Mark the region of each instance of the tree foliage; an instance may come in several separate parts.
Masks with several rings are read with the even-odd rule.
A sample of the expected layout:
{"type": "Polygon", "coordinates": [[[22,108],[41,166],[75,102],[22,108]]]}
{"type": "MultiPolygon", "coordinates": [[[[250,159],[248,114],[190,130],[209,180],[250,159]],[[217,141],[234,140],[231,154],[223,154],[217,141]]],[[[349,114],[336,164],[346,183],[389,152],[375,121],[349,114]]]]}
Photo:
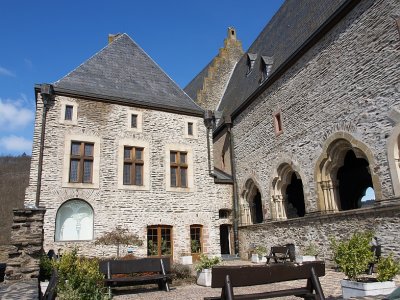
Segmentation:
{"type": "Polygon", "coordinates": [[[128,231],[128,229],[117,226],[116,228],[109,232],[104,233],[104,234],[96,239],[95,244],[98,245],[98,244],[103,245],[113,245],[117,246],[117,257],[119,257],[119,246],[122,245],[128,245],[141,246],[143,243],[136,234],[133,234],[128,231]]]}
{"type": "Polygon", "coordinates": [[[334,255],[334,259],[336,263],[350,280],[357,280],[359,276],[364,273],[368,268],[369,263],[374,262],[374,254],[371,248],[371,241],[374,234],[370,231],[365,232],[356,232],[348,238],[340,241],[336,241],[335,239],[331,239],[331,245],[333,249],[334,255]]]}

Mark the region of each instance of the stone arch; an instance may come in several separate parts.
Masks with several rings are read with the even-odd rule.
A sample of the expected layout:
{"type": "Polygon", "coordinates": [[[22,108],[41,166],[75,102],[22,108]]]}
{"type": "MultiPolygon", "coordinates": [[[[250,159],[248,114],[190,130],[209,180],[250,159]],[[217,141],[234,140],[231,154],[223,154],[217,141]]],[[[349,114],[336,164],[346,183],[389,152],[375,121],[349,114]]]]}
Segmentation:
{"type": "Polygon", "coordinates": [[[243,225],[248,224],[256,224],[264,222],[264,214],[261,194],[260,189],[258,185],[253,178],[249,178],[245,183],[241,193],[241,198],[240,196],[241,204],[241,222],[243,225]]]}
{"type": "MultiPolygon", "coordinates": [[[[353,164],[354,170],[361,172],[365,179],[363,182],[358,182],[357,188],[364,188],[364,186],[369,185],[373,188],[377,199],[382,199],[381,187],[378,176],[374,173],[375,163],[372,152],[367,146],[353,137],[348,133],[342,132],[338,132],[329,137],[325,143],[321,155],[317,161],[315,171],[315,180],[317,185],[318,201],[318,207],[320,211],[333,212],[341,210],[345,200],[341,198],[341,194],[343,195],[346,184],[345,183],[343,174],[349,164],[353,164]],[[342,181],[341,187],[338,178],[342,181]]],[[[342,209],[351,209],[356,207],[352,204],[342,209]]],[[[345,201],[356,201],[356,199],[348,199],[345,201]]],[[[357,191],[358,195],[361,192],[357,191]]]]}
{"type": "Polygon", "coordinates": [[[398,197],[400,194],[400,124],[393,128],[392,132],[388,139],[387,144],[387,154],[391,177],[394,195],[398,197]]]}
{"type": "Polygon", "coordinates": [[[290,218],[305,216],[305,199],[302,180],[301,172],[294,165],[290,160],[286,160],[281,162],[276,169],[276,172],[271,183],[271,202],[272,218],[278,220],[284,220],[290,218]]]}
{"type": "Polygon", "coordinates": [[[94,215],[94,211],[92,207],[87,201],[76,198],[68,200],[61,204],[57,211],[56,220],[55,241],[68,241],[91,240],[93,239],[93,231],[94,215]]]}

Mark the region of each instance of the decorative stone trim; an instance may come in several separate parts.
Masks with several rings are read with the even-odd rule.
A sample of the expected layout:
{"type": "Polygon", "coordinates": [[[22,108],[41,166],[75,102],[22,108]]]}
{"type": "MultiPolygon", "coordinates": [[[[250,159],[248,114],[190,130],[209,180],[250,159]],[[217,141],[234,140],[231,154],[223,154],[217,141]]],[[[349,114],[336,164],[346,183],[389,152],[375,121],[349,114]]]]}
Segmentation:
{"type": "Polygon", "coordinates": [[[73,188],[99,188],[99,183],[100,161],[100,137],[90,136],[79,134],[74,134],[70,135],[65,135],[64,146],[64,155],[63,168],[62,172],[63,174],[62,179],[62,187],[73,188]],[[93,160],[92,183],[73,183],[69,182],[70,163],[71,149],[71,145],[72,141],[76,141],[89,142],[94,144],[93,156],[93,160]]]}
{"type": "Polygon", "coordinates": [[[150,153],[149,149],[150,147],[147,141],[131,139],[123,139],[119,141],[118,150],[118,189],[147,191],[150,190],[150,153]],[[139,147],[143,148],[143,162],[144,160],[143,169],[143,185],[139,186],[140,185],[123,185],[123,176],[124,154],[124,147],[126,146],[135,147],[139,147]]]}
{"type": "Polygon", "coordinates": [[[60,103],[60,117],[59,121],[61,124],[70,125],[77,125],[78,123],[78,117],[77,119],[78,113],[77,115],[78,109],[78,103],[74,101],[70,98],[61,98],[59,99],[60,103]],[[73,107],[72,118],[71,120],[66,120],[65,117],[66,108],[67,106],[71,106],[73,107]]]}

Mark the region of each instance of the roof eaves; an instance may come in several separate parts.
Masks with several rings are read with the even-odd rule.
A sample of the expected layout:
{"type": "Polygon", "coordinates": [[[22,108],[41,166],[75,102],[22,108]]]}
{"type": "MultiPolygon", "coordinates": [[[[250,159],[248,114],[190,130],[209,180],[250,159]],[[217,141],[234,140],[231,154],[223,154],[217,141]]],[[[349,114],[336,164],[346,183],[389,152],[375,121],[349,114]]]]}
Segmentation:
{"type": "MultiPolygon", "coordinates": [[[[165,105],[152,103],[152,104],[135,99],[130,99],[117,97],[109,95],[103,95],[65,89],[58,87],[53,87],[55,95],[60,95],[74,97],[79,97],[84,99],[97,101],[109,103],[122,104],[120,105],[134,106],[164,111],[169,112],[178,113],[192,116],[203,117],[205,112],[200,107],[198,110],[186,108],[180,108],[172,106],[165,105]]],[[[35,91],[40,91],[40,85],[36,84],[35,87],[35,91]]]]}

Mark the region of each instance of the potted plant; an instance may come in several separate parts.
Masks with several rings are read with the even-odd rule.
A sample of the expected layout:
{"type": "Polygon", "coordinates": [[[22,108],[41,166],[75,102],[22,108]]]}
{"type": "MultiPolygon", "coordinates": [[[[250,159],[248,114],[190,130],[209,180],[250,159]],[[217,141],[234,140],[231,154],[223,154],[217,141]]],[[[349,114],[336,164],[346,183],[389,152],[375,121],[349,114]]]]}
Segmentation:
{"type": "Polygon", "coordinates": [[[266,262],[266,258],[265,257],[267,253],[267,248],[264,246],[257,245],[252,251],[253,252],[252,254],[251,261],[254,263],[266,262]]]}
{"type": "Polygon", "coordinates": [[[319,253],[318,248],[316,244],[312,242],[309,242],[306,246],[302,252],[303,255],[298,257],[296,260],[296,261],[300,263],[308,261],[313,261],[317,260],[317,257],[319,253]]]}
{"type": "Polygon", "coordinates": [[[180,256],[180,263],[184,265],[189,265],[193,264],[193,261],[191,253],[186,252],[182,252],[180,256]]]}
{"type": "MultiPolygon", "coordinates": [[[[342,291],[342,295],[344,299],[348,299],[352,297],[359,297],[390,294],[394,290],[395,286],[394,281],[379,281],[374,278],[360,276],[366,272],[370,263],[374,261],[374,255],[370,243],[374,234],[369,231],[367,232],[357,232],[347,239],[338,242],[334,239],[331,240],[331,244],[333,248],[334,255],[334,259],[338,267],[343,271],[347,278],[341,281],[342,291]]],[[[389,256],[380,263],[380,270],[378,276],[380,280],[385,279],[393,279],[396,268],[391,267],[396,264],[391,256],[389,256]]]]}
{"type": "Polygon", "coordinates": [[[197,272],[197,284],[202,286],[206,286],[210,287],[211,285],[211,280],[212,272],[211,274],[212,269],[211,268],[221,262],[221,259],[218,257],[209,257],[205,254],[201,254],[200,257],[199,262],[195,265],[195,269],[197,272]]]}

